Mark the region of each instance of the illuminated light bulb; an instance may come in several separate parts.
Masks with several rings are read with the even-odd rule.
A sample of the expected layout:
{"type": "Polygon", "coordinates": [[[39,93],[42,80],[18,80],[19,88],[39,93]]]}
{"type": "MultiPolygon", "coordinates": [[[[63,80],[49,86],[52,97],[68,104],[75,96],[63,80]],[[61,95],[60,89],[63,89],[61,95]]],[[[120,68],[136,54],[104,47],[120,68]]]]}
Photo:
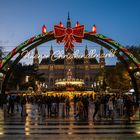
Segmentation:
{"type": "Polygon", "coordinates": [[[79,22],[77,20],[75,27],[76,27],[80,26],[79,22]]]}
{"type": "Polygon", "coordinates": [[[46,31],[46,26],[44,24],[42,27],[42,33],[46,33],[47,29],[46,31]]]}
{"type": "Polygon", "coordinates": [[[129,66],[129,70],[133,70],[133,67],[131,66],[129,66]]]}
{"type": "Polygon", "coordinates": [[[93,25],[92,28],[92,32],[95,33],[96,33],[96,25],[93,25]]]}
{"type": "Polygon", "coordinates": [[[59,24],[60,27],[63,27],[63,25],[61,21],[59,24]]]}

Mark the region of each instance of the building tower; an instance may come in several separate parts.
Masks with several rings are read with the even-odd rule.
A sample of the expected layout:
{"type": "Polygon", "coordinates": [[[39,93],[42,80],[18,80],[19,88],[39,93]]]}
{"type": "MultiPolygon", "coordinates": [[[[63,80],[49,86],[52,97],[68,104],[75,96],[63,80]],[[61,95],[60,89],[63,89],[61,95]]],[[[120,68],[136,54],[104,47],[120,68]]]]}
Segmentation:
{"type": "Polygon", "coordinates": [[[100,75],[98,80],[100,84],[100,86],[99,90],[102,90],[103,89],[103,85],[105,78],[105,68],[104,70],[105,66],[105,56],[104,52],[103,47],[101,47],[100,52],[99,62],[100,68],[100,75]]]}
{"type": "Polygon", "coordinates": [[[37,66],[39,65],[39,57],[38,50],[39,49],[35,48],[33,61],[33,64],[37,66]]]}
{"type": "MultiPolygon", "coordinates": [[[[65,56],[65,75],[66,79],[68,79],[68,75],[67,74],[69,70],[71,73],[71,77],[74,78],[73,76],[74,74],[74,64],[73,66],[74,62],[74,58],[73,54],[74,52],[74,48],[68,47],[70,48],[64,48],[65,56]]],[[[66,27],[69,28],[71,28],[71,22],[69,12],[68,14],[67,23],[66,27]]]]}
{"type": "Polygon", "coordinates": [[[87,46],[86,44],[85,51],[85,57],[88,57],[88,51],[87,46]]]}
{"type": "Polygon", "coordinates": [[[88,56],[89,54],[88,49],[86,44],[85,51],[84,62],[85,74],[84,79],[87,87],[88,85],[89,87],[90,82],[89,84],[89,78],[90,80],[89,76],[90,78],[89,73],[89,57],[88,56]]]}
{"type": "Polygon", "coordinates": [[[53,64],[54,62],[54,56],[53,53],[54,55],[53,47],[51,44],[50,55],[50,64],[53,64]]]}
{"type": "Polygon", "coordinates": [[[71,28],[71,24],[69,12],[68,12],[67,25],[66,26],[67,28],[71,28]]]}
{"type": "Polygon", "coordinates": [[[49,64],[49,87],[52,87],[54,84],[54,57],[53,52],[54,54],[53,47],[51,44],[50,55],[49,61],[50,59],[49,64]]]}
{"type": "Polygon", "coordinates": [[[99,59],[100,67],[102,70],[105,66],[105,57],[103,47],[101,47],[100,51],[100,55],[99,59]]]}

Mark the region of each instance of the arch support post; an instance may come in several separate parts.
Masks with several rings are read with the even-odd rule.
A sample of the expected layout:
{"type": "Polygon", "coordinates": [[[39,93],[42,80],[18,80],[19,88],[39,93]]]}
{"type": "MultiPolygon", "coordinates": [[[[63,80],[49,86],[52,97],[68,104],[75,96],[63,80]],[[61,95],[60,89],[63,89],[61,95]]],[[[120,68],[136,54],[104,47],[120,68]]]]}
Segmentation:
{"type": "Polygon", "coordinates": [[[129,72],[131,78],[131,82],[135,92],[134,93],[136,96],[136,103],[140,103],[140,96],[138,88],[137,81],[136,80],[133,72],[129,72]]]}
{"type": "Polygon", "coordinates": [[[138,90],[140,90],[138,86],[137,78],[139,78],[140,78],[138,75],[138,77],[136,76],[136,72],[140,72],[140,69],[138,68],[134,69],[134,70],[130,72],[132,76],[132,78],[131,78],[133,81],[133,86],[135,91],[136,97],[137,104],[138,102],[140,105],[140,91],[138,90]]]}

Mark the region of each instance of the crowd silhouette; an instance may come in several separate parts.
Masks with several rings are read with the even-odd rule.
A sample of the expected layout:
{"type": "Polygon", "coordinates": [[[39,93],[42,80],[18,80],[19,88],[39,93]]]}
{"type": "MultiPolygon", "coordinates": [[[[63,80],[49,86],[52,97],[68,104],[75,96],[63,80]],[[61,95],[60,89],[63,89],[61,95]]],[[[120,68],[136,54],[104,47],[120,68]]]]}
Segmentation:
{"type": "MultiPolygon", "coordinates": [[[[43,117],[73,117],[76,119],[82,120],[85,119],[89,119],[89,112],[92,116],[93,120],[96,120],[104,118],[107,119],[121,118],[125,118],[130,119],[130,117],[134,115],[135,112],[137,107],[136,103],[135,96],[131,95],[115,94],[110,95],[108,94],[92,94],[88,95],[78,94],[80,95],[75,95],[71,96],[67,95],[27,95],[26,96],[20,95],[7,95],[4,102],[3,106],[4,114],[9,117],[15,115],[17,111],[18,112],[20,113],[21,117],[25,117],[29,115],[26,112],[26,106],[27,104],[31,104],[33,106],[37,106],[37,114],[43,117]]],[[[34,110],[31,111],[34,112],[34,110]]]]}

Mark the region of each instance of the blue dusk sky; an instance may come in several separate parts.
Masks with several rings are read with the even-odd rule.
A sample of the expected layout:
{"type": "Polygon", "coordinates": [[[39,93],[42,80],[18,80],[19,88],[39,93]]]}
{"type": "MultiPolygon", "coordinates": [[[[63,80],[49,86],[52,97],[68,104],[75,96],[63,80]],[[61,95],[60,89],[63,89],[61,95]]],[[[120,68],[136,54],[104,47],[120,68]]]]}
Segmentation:
{"type": "MultiPolygon", "coordinates": [[[[97,32],[105,35],[117,41],[123,45],[140,45],[140,0],[0,0],[0,46],[7,52],[13,49],[13,48],[32,36],[40,34],[42,25],[45,24],[48,31],[53,30],[53,26],[57,24],[61,21],[66,26],[67,13],[70,12],[70,17],[72,22],[72,26],[74,26],[77,20],[81,23],[85,25],[85,29],[90,31],[93,24],[96,24],[97,28],[97,32]]],[[[54,47],[54,49],[63,49],[62,45],[58,47],[54,40],[53,42],[46,43],[38,47],[40,54],[48,54],[51,43],[54,47]]],[[[86,43],[89,49],[97,49],[97,52],[99,52],[100,46],[97,44],[90,43],[83,40],[83,43],[78,45],[80,46],[75,49],[80,49],[82,54],[83,53],[86,43]]],[[[112,59],[113,58],[109,58],[106,60],[107,64],[113,64],[116,62],[116,58],[112,59]]],[[[33,60],[27,60],[23,59],[22,62],[29,63],[33,60]]],[[[108,52],[105,50],[106,54],[108,52]]]]}

